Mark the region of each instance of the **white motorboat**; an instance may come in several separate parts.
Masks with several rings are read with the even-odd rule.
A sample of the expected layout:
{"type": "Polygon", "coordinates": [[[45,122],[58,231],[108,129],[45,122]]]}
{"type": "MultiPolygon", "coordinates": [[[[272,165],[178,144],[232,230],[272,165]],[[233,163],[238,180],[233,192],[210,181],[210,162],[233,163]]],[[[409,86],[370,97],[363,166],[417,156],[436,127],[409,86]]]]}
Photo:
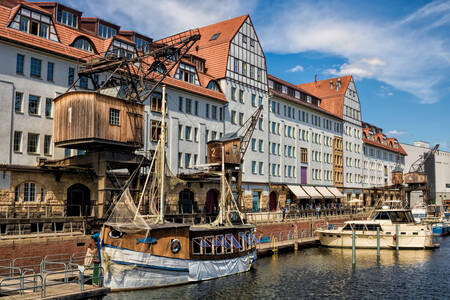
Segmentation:
{"type": "Polygon", "coordinates": [[[352,236],[354,230],[355,232],[355,248],[377,248],[377,233],[378,227],[380,232],[380,248],[389,249],[396,249],[397,241],[400,249],[424,249],[437,247],[433,242],[432,230],[430,226],[416,223],[410,209],[402,209],[384,208],[375,211],[372,218],[368,220],[357,220],[344,222],[344,226],[336,228],[331,225],[326,229],[320,229],[315,231],[318,233],[321,245],[330,247],[347,248],[352,248],[352,236]]]}

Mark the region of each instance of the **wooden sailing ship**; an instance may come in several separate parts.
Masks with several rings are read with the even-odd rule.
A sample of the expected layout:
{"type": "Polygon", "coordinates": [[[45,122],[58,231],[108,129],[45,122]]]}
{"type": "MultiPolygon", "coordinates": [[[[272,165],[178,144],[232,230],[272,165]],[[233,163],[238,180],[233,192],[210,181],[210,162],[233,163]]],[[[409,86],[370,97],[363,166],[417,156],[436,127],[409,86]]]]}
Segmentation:
{"type": "MultiPolygon", "coordinates": [[[[105,285],[113,290],[150,288],[206,280],[249,271],[256,259],[256,243],[259,242],[254,235],[255,226],[241,222],[237,225],[231,222],[231,211],[237,212],[237,206],[234,201],[230,187],[225,175],[224,152],[222,147],[222,166],[220,174],[222,190],[217,219],[212,224],[203,224],[193,225],[173,223],[169,223],[164,220],[165,192],[169,183],[166,179],[164,155],[165,135],[165,93],[163,85],[163,104],[162,128],[160,138],[150,171],[154,169],[153,180],[158,182],[159,187],[158,192],[160,197],[151,197],[152,214],[146,216],[139,213],[143,196],[136,207],[128,189],[125,189],[100,233],[100,243],[101,263],[105,271],[105,285]],[[159,211],[155,210],[157,200],[159,200],[159,211]]],[[[147,185],[147,179],[144,190],[147,185]]]]}

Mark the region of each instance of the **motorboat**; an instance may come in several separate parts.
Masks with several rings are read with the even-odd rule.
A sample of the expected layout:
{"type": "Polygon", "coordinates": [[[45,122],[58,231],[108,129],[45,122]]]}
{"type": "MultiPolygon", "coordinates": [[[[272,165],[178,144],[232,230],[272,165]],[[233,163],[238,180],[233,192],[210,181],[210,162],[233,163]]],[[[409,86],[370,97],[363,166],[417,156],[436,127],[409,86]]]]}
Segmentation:
{"type": "Polygon", "coordinates": [[[387,249],[395,249],[398,243],[399,249],[424,249],[436,247],[433,240],[431,226],[423,224],[416,223],[410,209],[384,207],[374,211],[371,218],[367,220],[358,220],[348,221],[341,227],[335,227],[331,225],[324,229],[320,229],[316,230],[320,240],[321,245],[329,247],[348,248],[352,248],[352,239],[353,231],[355,234],[355,248],[377,248],[377,235],[379,230],[380,240],[380,248],[387,249]]]}

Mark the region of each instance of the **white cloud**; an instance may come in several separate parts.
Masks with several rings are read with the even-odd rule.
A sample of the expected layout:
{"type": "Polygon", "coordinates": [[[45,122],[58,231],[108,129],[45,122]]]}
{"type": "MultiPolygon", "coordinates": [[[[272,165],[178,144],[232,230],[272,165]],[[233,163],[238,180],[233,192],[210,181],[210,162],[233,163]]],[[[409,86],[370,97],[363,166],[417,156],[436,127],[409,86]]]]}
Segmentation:
{"type": "Polygon", "coordinates": [[[403,131],[394,130],[390,130],[388,133],[392,135],[402,135],[406,133],[403,131]]]}
{"type": "Polygon", "coordinates": [[[344,75],[351,74],[358,78],[368,78],[378,80],[395,88],[412,94],[420,98],[421,103],[433,103],[440,100],[440,91],[436,86],[450,81],[446,76],[450,70],[450,36],[445,34],[447,27],[441,28],[450,24],[450,0],[432,2],[401,20],[391,20],[371,18],[366,15],[360,17],[357,13],[337,2],[301,2],[284,6],[276,10],[266,22],[267,26],[263,27],[260,36],[266,51],[281,53],[296,53],[308,51],[314,51],[341,56],[347,61],[341,65],[324,71],[329,75],[344,75]]]}
{"type": "MultiPolygon", "coordinates": [[[[252,0],[248,1],[230,0],[225,3],[219,0],[210,0],[206,1],[198,0],[167,0],[163,1],[155,0],[134,0],[129,4],[121,0],[99,0],[83,2],[87,4],[86,15],[93,16],[91,12],[98,12],[98,17],[105,19],[120,25],[122,30],[133,30],[151,37],[156,40],[168,36],[184,31],[188,29],[200,27],[242,15],[252,10],[256,4],[256,0],[252,0]]],[[[69,6],[74,5],[67,0],[69,6]]]]}
{"type": "Polygon", "coordinates": [[[304,71],[304,67],[300,65],[298,65],[292,68],[287,70],[286,72],[297,72],[301,71],[300,72],[304,71]]]}
{"type": "Polygon", "coordinates": [[[387,95],[389,96],[393,96],[395,94],[392,92],[388,92],[387,95]]]}

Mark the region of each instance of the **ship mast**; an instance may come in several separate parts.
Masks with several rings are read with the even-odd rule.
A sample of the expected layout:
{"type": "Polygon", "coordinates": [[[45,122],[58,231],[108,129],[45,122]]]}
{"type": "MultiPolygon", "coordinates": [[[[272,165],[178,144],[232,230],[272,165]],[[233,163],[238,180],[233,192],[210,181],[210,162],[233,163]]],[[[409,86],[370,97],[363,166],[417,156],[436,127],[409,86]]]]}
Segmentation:
{"type": "Polygon", "coordinates": [[[160,145],[160,168],[161,172],[160,176],[161,180],[160,191],[160,222],[164,224],[165,195],[164,191],[165,177],[165,125],[166,103],[166,94],[165,92],[166,86],[162,84],[162,113],[161,122],[160,145]]]}

